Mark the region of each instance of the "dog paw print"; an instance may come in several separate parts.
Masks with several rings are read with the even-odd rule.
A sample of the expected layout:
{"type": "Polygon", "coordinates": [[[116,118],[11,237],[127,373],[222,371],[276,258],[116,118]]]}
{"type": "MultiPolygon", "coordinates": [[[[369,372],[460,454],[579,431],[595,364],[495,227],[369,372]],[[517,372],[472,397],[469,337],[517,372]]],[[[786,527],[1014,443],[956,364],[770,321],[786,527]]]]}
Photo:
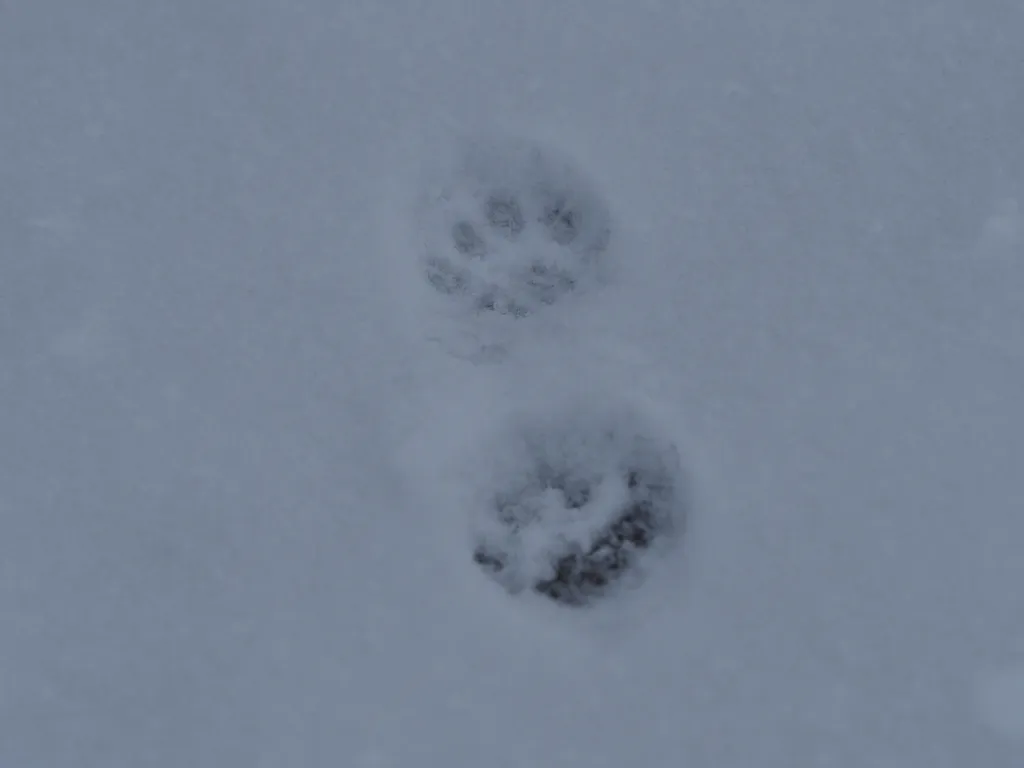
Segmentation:
{"type": "Polygon", "coordinates": [[[484,497],[472,558],[484,572],[513,595],[529,590],[564,606],[585,606],[604,596],[625,581],[642,579],[644,560],[676,538],[682,527],[684,513],[677,450],[669,443],[648,437],[628,422],[612,419],[602,423],[600,417],[588,424],[575,420],[534,425],[519,443],[521,453],[507,479],[484,497]]]}
{"type": "Polygon", "coordinates": [[[424,206],[425,254],[425,277],[437,292],[477,312],[492,312],[519,319],[537,312],[592,283],[602,259],[606,258],[611,236],[610,214],[603,200],[579,170],[552,151],[524,141],[481,141],[461,147],[440,191],[424,206]]]}

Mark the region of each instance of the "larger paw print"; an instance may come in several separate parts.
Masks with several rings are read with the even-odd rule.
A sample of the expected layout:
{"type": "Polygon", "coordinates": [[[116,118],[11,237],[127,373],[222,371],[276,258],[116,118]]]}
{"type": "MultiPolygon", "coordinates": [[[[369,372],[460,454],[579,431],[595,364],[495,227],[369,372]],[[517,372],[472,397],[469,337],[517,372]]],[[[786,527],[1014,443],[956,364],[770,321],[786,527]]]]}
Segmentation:
{"type": "Polygon", "coordinates": [[[436,291],[479,312],[494,312],[516,318],[524,317],[592,284],[608,251],[611,235],[610,217],[606,205],[578,170],[557,154],[527,141],[479,141],[460,148],[441,188],[427,200],[421,212],[425,233],[425,277],[436,291]]]}
{"type": "Polygon", "coordinates": [[[481,499],[473,559],[480,568],[511,594],[531,591],[565,606],[586,606],[628,580],[641,580],[645,558],[675,539],[681,529],[684,515],[678,458],[674,446],[641,433],[628,419],[592,413],[584,420],[576,417],[527,425],[513,440],[517,455],[508,467],[508,477],[481,499]]]}

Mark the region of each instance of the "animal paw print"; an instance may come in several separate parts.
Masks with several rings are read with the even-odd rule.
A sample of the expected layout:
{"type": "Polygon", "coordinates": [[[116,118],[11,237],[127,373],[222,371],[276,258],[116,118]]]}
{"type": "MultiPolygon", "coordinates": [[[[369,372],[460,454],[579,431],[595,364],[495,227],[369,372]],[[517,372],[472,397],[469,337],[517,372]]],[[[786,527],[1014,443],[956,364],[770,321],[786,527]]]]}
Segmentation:
{"type": "Polygon", "coordinates": [[[425,267],[426,278],[436,291],[481,312],[493,312],[519,319],[587,287],[607,253],[611,235],[610,218],[606,205],[578,170],[550,151],[526,142],[479,142],[464,147],[441,192],[425,207],[426,229],[434,234],[428,240],[425,267]]]}
{"type": "Polygon", "coordinates": [[[656,545],[670,540],[681,526],[683,517],[677,455],[672,445],[653,440],[630,428],[629,423],[602,424],[598,415],[596,422],[586,426],[577,422],[538,426],[527,438],[521,466],[512,474],[508,486],[495,489],[489,501],[490,514],[477,535],[472,559],[490,577],[513,595],[528,590],[565,606],[586,606],[615,587],[625,577],[639,574],[644,559],[656,545]]]}

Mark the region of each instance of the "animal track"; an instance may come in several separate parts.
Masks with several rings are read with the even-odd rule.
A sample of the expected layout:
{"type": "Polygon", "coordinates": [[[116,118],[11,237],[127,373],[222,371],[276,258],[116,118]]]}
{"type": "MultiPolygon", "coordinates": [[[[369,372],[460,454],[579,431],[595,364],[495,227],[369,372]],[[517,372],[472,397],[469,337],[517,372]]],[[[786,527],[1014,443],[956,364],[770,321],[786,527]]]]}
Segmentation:
{"type": "Polygon", "coordinates": [[[682,511],[678,459],[673,445],[644,436],[627,421],[598,418],[596,423],[584,424],[577,420],[530,427],[516,471],[510,472],[508,485],[492,490],[473,552],[473,561],[509,592],[533,591],[566,606],[586,606],[632,573],[639,578],[643,558],[660,543],[665,544],[681,529],[682,511]]]}
{"type": "Polygon", "coordinates": [[[477,311],[490,311],[516,318],[532,314],[591,283],[608,250],[611,234],[610,216],[605,204],[578,170],[552,152],[526,141],[478,142],[461,147],[441,189],[421,210],[426,240],[425,276],[436,291],[477,311]]]}

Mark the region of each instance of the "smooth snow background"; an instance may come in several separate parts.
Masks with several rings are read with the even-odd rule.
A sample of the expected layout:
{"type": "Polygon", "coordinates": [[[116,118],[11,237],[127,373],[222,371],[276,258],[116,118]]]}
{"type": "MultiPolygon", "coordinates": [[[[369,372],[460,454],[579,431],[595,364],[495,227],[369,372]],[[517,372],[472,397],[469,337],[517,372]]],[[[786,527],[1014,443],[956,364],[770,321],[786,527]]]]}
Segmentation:
{"type": "Polygon", "coordinates": [[[173,2],[10,0],[0,3],[0,766],[753,766],[1018,767],[1023,757],[1019,671],[1024,660],[1024,501],[1019,473],[1024,452],[1024,89],[1024,7],[1013,0],[819,3],[663,2],[173,2]],[[657,402],[688,461],[699,500],[680,578],[651,583],[651,610],[625,610],[593,624],[501,600],[460,556],[458,513],[439,502],[455,491],[428,470],[472,438],[475,414],[500,413],[510,399],[547,398],[543,387],[516,386],[533,373],[567,388],[593,381],[628,400],[657,402]],[[520,332],[506,362],[473,366],[425,340],[415,311],[401,300],[416,278],[405,251],[418,169],[443,135],[492,127],[540,139],[580,161],[618,219],[619,280],[520,332]]]}

